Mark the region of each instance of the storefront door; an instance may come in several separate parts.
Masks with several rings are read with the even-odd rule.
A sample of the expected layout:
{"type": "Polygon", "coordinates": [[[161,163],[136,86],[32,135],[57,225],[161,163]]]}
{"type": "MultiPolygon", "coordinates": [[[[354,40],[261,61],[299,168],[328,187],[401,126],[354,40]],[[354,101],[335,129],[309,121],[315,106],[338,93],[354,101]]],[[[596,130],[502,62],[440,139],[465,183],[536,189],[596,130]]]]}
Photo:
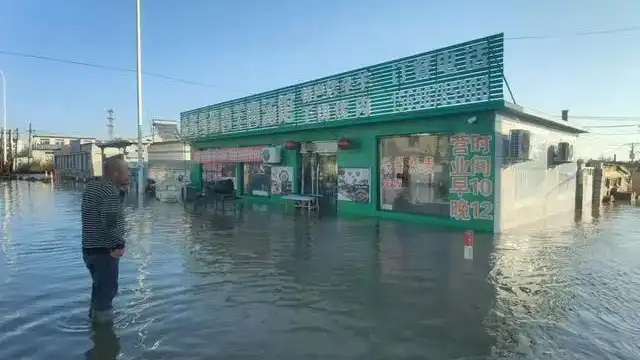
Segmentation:
{"type": "Polygon", "coordinates": [[[335,213],[337,209],[337,154],[332,152],[328,153],[309,152],[307,153],[302,153],[302,163],[301,186],[303,194],[308,194],[319,195],[320,208],[322,213],[335,213]]]}
{"type": "Polygon", "coordinates": [[[331,213],[335,213],[337,209],[337,154],[318,154],[318,183],[319,193],[321,196],[321,209],[324,209],[331,213]]]}

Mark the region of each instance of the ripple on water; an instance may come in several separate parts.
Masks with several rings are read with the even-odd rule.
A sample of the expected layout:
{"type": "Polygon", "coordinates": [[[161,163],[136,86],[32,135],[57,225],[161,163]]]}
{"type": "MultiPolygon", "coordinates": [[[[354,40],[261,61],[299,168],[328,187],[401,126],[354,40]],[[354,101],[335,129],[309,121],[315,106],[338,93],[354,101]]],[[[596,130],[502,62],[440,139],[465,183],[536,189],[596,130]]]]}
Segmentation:
{"type": "Polygon", "coordinates": [[[7,230],[0,240],[0,310],[7,315],[0,318],[0,359],[80,358],[89,350],[127,359],[155,358],[204,359],[214,358],[307,359],[470,359],[501,358],[559,359],[607,358],[638,359],[640,354],[636,340],[640,337],[640,268],[636,267],[640,243],[629,239],[640,234],[635,224],[640,208],[606,208],[599,219],[503,235],[495,239],[477,234],[473,263],[462,259],[462,234],[411,224],[326,218],[319,221],[293,217],[277,211],[250,211],[224,216],[200,213],[176,204],[150,203],[139,209],[128,207],[129,240],[126,257],[122,260],[120,292],[116,302],[116,320],[113,329],[92,329],[87,318],[89,278],[79,253],[79,190],[67,188],[52,189],[43,184],[1,183],[2,230],[7,230]]]}

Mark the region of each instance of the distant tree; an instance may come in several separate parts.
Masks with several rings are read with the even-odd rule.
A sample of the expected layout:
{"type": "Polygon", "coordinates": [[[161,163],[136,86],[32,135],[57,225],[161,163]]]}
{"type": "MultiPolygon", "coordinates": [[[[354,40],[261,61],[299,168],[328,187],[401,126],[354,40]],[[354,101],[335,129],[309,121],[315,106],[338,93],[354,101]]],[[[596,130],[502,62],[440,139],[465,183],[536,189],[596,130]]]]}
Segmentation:
{"type": "Polygon", "coordinates": [[[29,155],[29,150],[25,148],[25,149],[22,150],[17,153],[17,157],[28,157],[29,155]]]}
{"type": "Polygon", "coordinates": [[[45,171],[49,172],[53,171],[53,164],[49,162],[43,163],[39,161],[35,160],[28,163],[24,163],[17,167],[17,172],[23,174],[31,174],[44,173],[45,171]]]}

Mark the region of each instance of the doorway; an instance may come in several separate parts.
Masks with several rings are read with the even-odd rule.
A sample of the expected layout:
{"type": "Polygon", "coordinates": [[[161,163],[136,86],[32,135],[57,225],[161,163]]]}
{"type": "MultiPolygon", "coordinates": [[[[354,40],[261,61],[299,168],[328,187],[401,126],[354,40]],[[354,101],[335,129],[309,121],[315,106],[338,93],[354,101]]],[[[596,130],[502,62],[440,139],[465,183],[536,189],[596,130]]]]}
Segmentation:
{"type": "Polygon", "coordinates": [[[303,146],[301,150],[301,172],[300,176],[302,193],[304,194],[319,195],[318,200],[321,212],[331,214],[337,212],[337,144],[334,142],[323,142],[321,143],[308,143],[303,146]]]}

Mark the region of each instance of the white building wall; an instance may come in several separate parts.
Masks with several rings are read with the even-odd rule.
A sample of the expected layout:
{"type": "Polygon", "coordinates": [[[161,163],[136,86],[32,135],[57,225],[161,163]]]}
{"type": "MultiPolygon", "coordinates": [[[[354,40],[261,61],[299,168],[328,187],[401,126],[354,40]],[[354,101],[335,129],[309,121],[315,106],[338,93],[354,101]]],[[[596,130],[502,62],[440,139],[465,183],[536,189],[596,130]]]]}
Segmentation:
{"type": "Polygon", "coordinates": [[[153,179],[156,183],[156,198],[162,201],[180,201],[183,189],[189,182],[191,166],[191,151],[190,146],[180,142],[166,142],[164,143],[155,143],[148,146],[148,153],[149,179],[153,179]]]}
{"type": "Polygon", "coordinates": [[[95,142],[95,138],[88,138],[90,137],[84,138],[79,137],[59,136],[52,135],[48,136],[33,136],[31,143],[32,145],[45,144],[49,144],[53,145],[57,144],[64,145],[69,145],[69,143],[75,140],[79,140],[82,144],[86,143],[95,142]]]}
{"type": "Polygon", "coordinates": [[[495,227],[497,233],[525,225],[529,225],[562,214],[567,214],[575,209],[576,180],[577,164],[575,160],[570,163],[548,166],[547,151],[549,146],[556,145],[560,142],[567,142],[574,145],[574,159],[578,158],[579,150],[575,147],[577,135],[563,132],[498,114],[496,118],[496,192],[495,197],[497,213],[495,227]],[[509,131],[517,129],[527,130],[531,132],[530,145],[530,160],[513,163],[508,163],[503,144],[503,136],[509,135],[509,131]]]}
{"type": "MultiPolygon", "coordinates": [[[[85,143],[74,151],[64,150],[56,152],[54,156],[54,168],[56,175],[62,178],[72,178],[87,179],[102,176],[102,152],[100,148],[93,143],[85,143]]],[[[105,157],[116,155],[119,153],[119,149],[109,148],[105,148],[104,153],[105,157]]]]}

